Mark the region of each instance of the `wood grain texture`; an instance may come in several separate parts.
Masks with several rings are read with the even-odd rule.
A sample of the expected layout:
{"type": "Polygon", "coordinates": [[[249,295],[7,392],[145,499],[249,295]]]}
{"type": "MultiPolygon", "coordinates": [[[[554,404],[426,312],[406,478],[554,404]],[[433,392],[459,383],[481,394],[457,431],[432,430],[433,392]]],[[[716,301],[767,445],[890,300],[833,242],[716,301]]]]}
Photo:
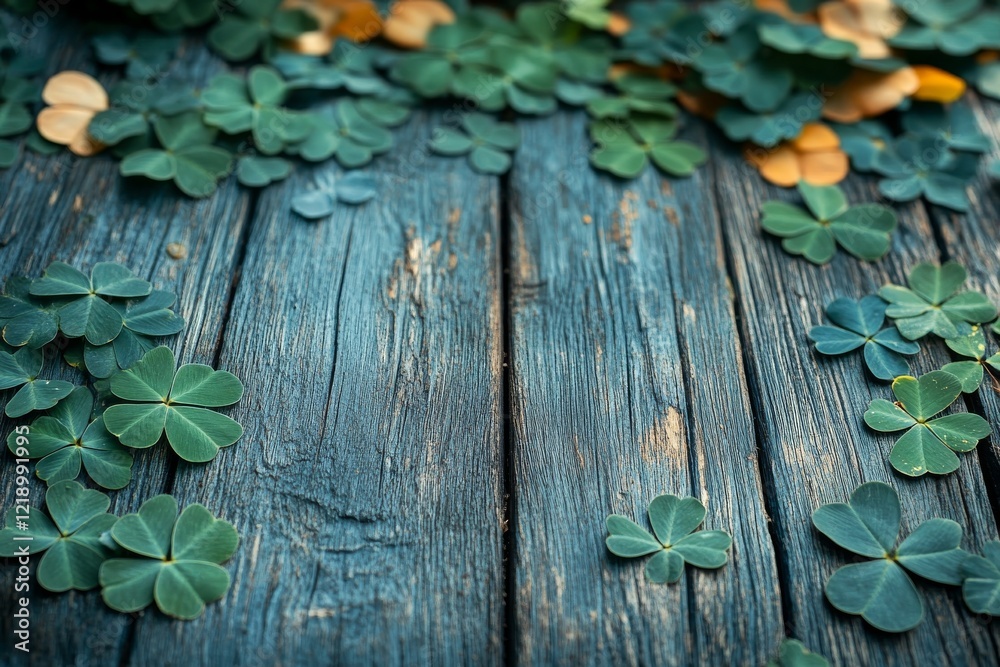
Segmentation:
{"type": "Polygon", "coordinates": [[[669,182],[650,169],[636,182],[624,183],[595,173],[587,164],[586,115],[564,112],[547,119],[521,122],[524,139],[510,179],[512,227],[511,248],[512,285],[513,447],[516,488],[516,654],[524,665],[658,664],[763,664],[782,634],[777,571],[767,529],[755,459],[755,444],[717,219],[713,211],[710,186],[701,174],[689,180],[669,182]],[[708,508],[707,528],[731,531],[735,541],[731,563],[719,571],[689,570],[680,584],[657,586],[645,581],[641,561],[618,559],[606,551],[604,517],[619,512],[645,523],[645,505],[659,493],[697,496],[708,508]]]}
{"type": "MultiPolygon", "coordinates": [[[[231,279],[237,267],[241,236],[248,221],[250,195],[230,181],[211,199],[196,201],[180,196],[171,185],[142,185],[120,178],[116,161],[104,156],[83,160],[62,152],[46,158],[27,152],[20,166],[0,173],[0,276],[39,276],[51,260],[61,260],[88,271],[95,262],[117,260],[157,287],[177,294],[176,309],[188,322],[184,333],[168,341],[184,362],[211,363],[216,355],[229,300],[231,279]],[[178,243],[186,249],[186,257],[177,261],[166,254],[167,243],[178,243]]],[[[31,664],[118,664],[135,618],[113,612],[102,603],[99,592],[48,595],[36,585],[32,588],[33,626],[31,664]]],[[[133,512],[143,500],[166,490],[177,460],[164,445],[135,453],[132,483],[121,491],[110,493],[113,513],[133,512]]],[[[29,46],[53,50],[51,72],[72,67],[88,69],[83,41],[43,32],[29,46]]],[[[189,50],[177,66],[194,81],[206,81],[221,65],[203,49],[189,50]]],[[[0,619],[0,635],[3,639],[0,663],[26,664],[26,655],[8,651],[13,624],[6,612],[0,619]]],[[[14,609],[14,567],[0,567],[0,609],[14,609]]],[[[5,507],[11,506],[14,492],[13,457],[8,454],[0,482],[5,507]]],[[[31,485],[33,504],[42,505],[46,485],[35,479],[31,485]]],[[[65,367],[56,354],[48,356],[46,368],[55,374],[65,367]]],[[[0,417],[0,433],[8,434],[15,424],[0,417]]],[[[63,376],[79,383],[83,377],[71,371],[63,376]]],[[[219,460],[208,466],[225,465],[219,460]]]]}
{"type": "Polygon", "coordinates": [[[137,625],[131,664],[315,665],[332,663],[384,665],[497,664],[502,658],[502,606],[501,365],[497,179],[474,175],[463,161],[422,156],[437,118],[422,114],[398,135],[401,150],[372,165],[379,182],[379,198],[361,207],[339,206],[331,219],[309,224],[289,211],[290,197],[318,180],[337,176],[335,165],[297,171],[289,181],[264,192],[257,207],[218,367],[238,372],[248,390],[232,414],[247,428],[244,437],[211,469],[179,469],[174,491],[182,503],[201,502],[237,525],[243,541],[230,566],[234,581],[228,596],[193,627],[150,613],[137,625]]]}
{"type": "MultiPolygon", "coordinates": [[[[797,201],[797,193],[765,185],[731,146],[716,136],[712,168],[743,325],[753,400],[774,511],[772,517],[782,548],[790,632],[837,664],[911,665],[933,660],[955,664],[995,664],[1000,628],[983,622],[965,608],[958,590],[922,582],[918,585],[925,602],[925,619],[919,630],[896,636],[872,632],[861,619],[835,612],[822,595],[824,582],[837,567],[852,562],[851,555],[821,537],[811,524],[811,512],[821,504],[846,501],[851,491],[864,481],[886,481],[899,491],[903,508],[903,535],[928,517],[952,518],[964,527],[963,546],[974,550],[997,533],[977,456],[966,455],[958,472],[942,478],[930,476],[913,480],[894,473],[887,459],[894,438],[870,432],[861,419],[871,398],[891,398],[890,388],[867,377],[859,356],[826,358],[811,351],[806,335],[810,327],[821,323],[824,306],[838,296],[861,298],[888,282],[902,283],[908,268],[919,261],[938,259],[929,216],[919,203],[899,207],[901,225],[889,254],[879,262],[866,264],[841,253],[829,264],[820,268],[782,252],[779,241],[760,231],[758,211],[765,200],[797,201]]],[[[878,201],[873,180],[852,176],[845,185],[850,202],[878,201]]],[[[917,374],[938,368],[947,359],[940,347],[923,354],[913,369],[917,374]]]]}

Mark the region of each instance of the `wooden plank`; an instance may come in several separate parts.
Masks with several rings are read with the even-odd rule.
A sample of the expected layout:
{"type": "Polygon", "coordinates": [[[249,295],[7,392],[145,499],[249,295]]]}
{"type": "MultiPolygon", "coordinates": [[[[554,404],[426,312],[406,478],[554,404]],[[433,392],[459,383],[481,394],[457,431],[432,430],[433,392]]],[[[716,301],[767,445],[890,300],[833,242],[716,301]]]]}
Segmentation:
{"type": "MultiPolygon", "coordinates": [[[[971,286],[986,293],[996,304],[1000,305],[1000,200],[1000,184],[982,172],[970,190],[972,205],[969,213],[960,215],[939,207],[932,208],[933,219],[939,230],[944,252],[947,257],[961,262],[969,272],[971,286]]],[[[980,392],[970,398],[975,407],[994,427],[994,434],[989,441],[980,444],[979,449],[995,511],[1000,513],[1000,396],[995,385],[987,377],[980,392]]],[[[992,149],[984,161],[1000,160],[1000,102],[970,96],[982,132],[991,139],[992,149]]],[[[997,350],[995,342],[988,344],[989,354],[997,350]]]]}
{"type": "Polygon", "coordinates": [[[651,167],[638,181],[626,183],[595,173],[587,164],[586,115],[562,112],[550,118],[521,122],[524,140],[511,175],[513,422],[516,492],[516,652],[523,664],[763,664],[783,635],[777,570],[767,529],[755,459],[755,443],[719,230],[705,170],[688,180],[664,181],[651,167]],[[697,496],[708,508],[707,528],[729,530],[735,537],[732,562],[713,572],[692,569],[677,586],[653,585],[645,581],[641,563],[616,559],[605,550],[604,516],[615,512],[642,520],[647,503],[660,492],[697,496]]]}
{"type": "MultiPolygon", "coordinates": [[[[838,613],[825,601],[822,588],[828,575],[853,558],[821,537],[811,526],[810,513],[821,504],[845,501],[860,482],[885,480],[900,492],[903,509],[903,533],[930,517],[953,518],[965,528],[963,546],[974,549],[998,534],[976,456],[962,456],[962,467],[952,475],[911,480],[894,473],[887,460],[892,439],[867,430],[861,418],[871,398],[892,396],[886,385],[869,380],[858,357],[822,358],[811,350],[806,335],[810,327],[821,322],[824,306],[836,297],[869,295],[888,282],[902,283],[909,267],[920,261],[938,259],[934,236],[926,211],[918,204],[899,207],[901,224],[889,256],[869,265],[841,253],[828,265],[820,268],[782,252],[779,241],[760,232],[758,215],[762,202],[773,199],[796,201],[797,193],[765,185],[729,144],[717,138],[712,165],[747,347],[751,390],[768,478],[775,531],[782,546],[790,631],[836,664],[908,665],[925,663],[929,656],[946,656],[955,664],[996,664],[998,626],[981,623],[962,603],[959,589],[919,583],[927,610],[920,629],[895,637],[874,632],[858,618],[838,613]]],[[[846,185],[850,202],[878,201],[874,180],[853,176],[846,185]]],[[[946,359],[939,348],[921,357],[914,370],[919,374],[939,367],[946,359]]]]}
{"type": "Polygon", "coordinates": [[[222,466],[179,470],[174,492],[184,503],[201,501],[237,525],[243,540],[231,566],[232,591],[192,628],[149,613],[139,624],[130,658],[133,664],[498,664],[502,654],[502,548],[500,275],[498,245],[498,180],[473,174],[464,162],[425,155],[430,135],[440,116],[421,113],[398,136],[399,148],[371,166],[381,188],[377,199],[361,207],[340,206],[332,218],[312,225],[289,211],[290,198],[316,178],[335,178],[339,172],[332,164],[296,172],[288,182],[265,191],[260,199],[219,364],[242,377],[248,393],[232,413],[247,429],[222,466]]]}
{"type": "MultiPolygon", "coordinates": [[[[63,152],[46,158],[27,152],[21,164],[0,173],[0,276],[39,275],[51,260],[63,260],[86,270],[99,261],[120,261],[157,287],[177,294],[177,310],[187,321],[187,329],[171,344],[184,362],[211,363],[216,353],[229,301],[231,280],[237,269],[241,239],[249,219],[250,195],[233,182],[226,183],[214,197],[196,202],[185,197],[168,185],[145,186],[123,180],[117,173],[117,162],[107,157],[76,159],[63,152]],[[178,243],[186,249],[186,258],[173,260],[166,252],[167,243],[178,243]]],[[[133,623],[133,617],[112,612],[103,603],[98,592],[51,595],[34,585],[31,596],[33,618],[31,660],[36,664],[74,664],[82,657],[94,664],[117,664],[133,623]],[[67,619],[72,619],[71,632],[67,632],[67,619]]],[[[111,492],[113,512],[120,514],[136,510],[143,500],[165,491],[177,460],[165,446],[136,452],[132,483],[120,492],[111,492]]],[[[54,33],[42,32],[32,46],[53,49],[52,72],[71,67],[86,69],[88,47],[79,40],[60,40],[54,33]]],[[[219,63],[203,50],[189,51],[182,70],[197,81],[204,81],[219,69],[219,63]]],[[[15,567],[0,567],[0,608],[13,610],[15,567]]],[[[0,483],[4,508],[11,506],[14,495],[13,459],[8,458],[0,483]]],[[[4,613],[0,626],[4,652],[8,651],[14,620],[4,613]]],[[[35,480],[31,485],[33,504],[43,504],[45,485],[35,480]]],[[[15,424],[2,417],[0,427],[5,439],[15,424]]],[[[226,467],[226,452],[215,463],[192,468],[226,467]]],[[[64,365],[53,354],[46,364],[53,371],[64,365]]],[[[72,372],[66,377],[80,383],[81,375],[72,372]]]]}

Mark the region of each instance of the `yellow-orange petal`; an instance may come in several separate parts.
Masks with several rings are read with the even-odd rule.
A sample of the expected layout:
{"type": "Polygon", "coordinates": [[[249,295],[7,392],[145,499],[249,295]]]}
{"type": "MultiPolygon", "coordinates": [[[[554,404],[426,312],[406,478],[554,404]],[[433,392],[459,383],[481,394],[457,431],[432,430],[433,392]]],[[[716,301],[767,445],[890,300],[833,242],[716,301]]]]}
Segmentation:
{"type": "Polygon", "coordinates": [[[881,73],[858,69],[843,83],[832,88],[823,108],[822,117],[838,122],[847,123],[856,122],[866,117],[876,116],[895,108],[907,97],[911,96],[919,86],[919,79],[911,67],[905,67],[890,73],[881,73]]]}
{"type": "Polygon", "coordinates": [[[95,140],[85,131],[69,142],[68,146],[69,150],[75,154],[82,157],[89,157],[103,150],[105,146],[95,140]]]}
{"type": "Polygon", "coordinates": [[[838,135],[829,127],[821,123],[809,123],[804,126],[798,137],[794,139],[790,142],[795,150],[799,152],[809,152],[829,150],[833,150],[839,148],[840,142],[838,135]]]}
{"type": "Polygon", "coordinates": [[[289,50],[300,54],[318,56],[329,54],[332,50],[335,41],[323,31],[311,31],[300,35],[294,39],[283,43],[289,50]]]}
{"type": "Polygon", "coordinates": [[[339,8],[340,12],[335,23],[329,28],[328,33],[331,37],[344,37],[355,42],[367,42],[376,37],[381,33],[383,25],[381,16],[376,6],[368,0],[356,0],[342,3],[339,8]]]}
{"type": "Polygon", "coordinates": [[[929,66],[913,66],[919,81],[918,89],[912,94],[914,99],[925,101],[933,101],[946,104],[951,103],[961,98],[966,89],[966,84],[963,79],[937,68],[929,66]]]}
{"type": "Polygon", "coordinates": [[[837,149],[812,152],[800,155],[799,165],[801,172],[801,179],[809,184],[818,186],[831,185],[841,182],[847,175],[849,171],[849,161],[848,156],[838,148],[837,149]]]}
{"type": "Polygon", "coordinates": [[[107,93],[98,81],[89,75],[76,71],[63,71],[50,78],[46,83],[42,93],[43,100],[50,105],[69,105],[99,111],[107,110],[109,101],[107,93]]]}
{"type": "Polygon", "coordinates": [[[631,28],[631,21],[625,16],[616,12],[611,12],[606,29],[607,32],[613,36],[620,37],[627,33],[631,28]]]}
{"type": "Polygon", "coordinates": [[[891,54],[891,50],[879,34],[875,33],[864,23],[865,17],[861,15],[858,7],[844,2],[831,2],[819,5],[818,14],[821,28],[825,35],[831,38],[852,42],[857,46],[861,57],[875,59],[888,58],[891,54]]]}
{"type": "Polygon", "coordinates": [[[800,13],[794,12],[789,6],[787,0],[755,0],[754,4],[759,10],[774,13],[792,22],[806,24],[816,24],[816,16],[814,12],[800,13]]]}
{"type": "Polygon", "coordinates": [[[727,103],[727,99],[721,95],[710,91],[704,91],[696,93],[681,90],[676,93],[676,101],[685,109],[691,113],[710,120],[714,118],[718,111],[727,103]]]}
{"type": "Polygon", "coordinates": [[[68,145],[81,134],[86,132],[87,127],[96,113],[92,110],[64,105],[43,108],[39,113],[36,120],[36,125],[39,132],[46,140],[62,145],[68,145]]]}
{"type": "Polygon", "coordinates": [[[799,156],[789,144],[781,144],[770,150],[761,149],[749,155],[745,152],[749,161],[757,166],[762,177],[773,184],[783,187],[791,187],[798,183],[802,176],[799,156]]]}
{"type": "Polygon", "coordinates": [[[391,42],[401,47],[414,49],[425,47],[428,33],[437,25],[454,23],[455,15],[451,8],[438,0],[400,0],[392,6],[383,28],[383,36],[391,42]]]}

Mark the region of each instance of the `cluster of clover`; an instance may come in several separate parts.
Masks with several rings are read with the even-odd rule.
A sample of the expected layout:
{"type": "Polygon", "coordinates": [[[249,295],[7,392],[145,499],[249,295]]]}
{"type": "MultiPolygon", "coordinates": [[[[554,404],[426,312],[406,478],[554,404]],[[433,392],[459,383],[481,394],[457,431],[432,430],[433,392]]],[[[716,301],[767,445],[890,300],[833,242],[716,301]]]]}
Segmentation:
{"type": "MultiPolygon", "coordinates": [[[[108,93],[98,81],[81,72],[61,72],[41,85],[43,47],[19,39],[0,41],[0,167],[15,163],[21,146],[11,139],[32,130],[24,145],[44,153],[65,145],[80,156],[107,149],[121,160],[121,174],[173,182],[190,197],[208,196],[234,169],[241,184],[257,188],[288,177],[296,160],[315,162],[334,159],[345,169],[354,170],[393,148],[394,132],[420,103],[443,102],[459,113],[446,113],[426,147],[443,155],[466,155],[473,169],[492,175],[508,171],[521,137],[515,124],[498,121],[498,114],[545,115],[564,105],[585,108],[591,117],[592,165],[621,177],[637,177],[650,162],[667,174],[686,177],[708,158],[700,146],[678,139],[679,105],[714,122],[729,139],[746,143],[746,157],[767,180],[783,186],[836,184],[853,168],[880,174],[882,195],[897,202],[920,198],[959,210],[968,208],[966,188],[988,146],[962,96],[969,84],[985,95],[1000,98],[1000,13],[979,0],[907,2],[898,7],[890,0],[770,0],[687,3],[666,0],[627,3],[621,14],[607,10],[608,0],[519,3],[512,15],[493,8],[469,6],[464,0],[244,0],[216,13],[213,4],[186,0],[112,0],[121,24],[98,27],[92,38],[94,55],[116,82],[108,93]],[[185,35],[205,29],[208,46],[239,69],[204,82],[187,80],[171,66],[185,35]]],[[[298,194],[292,208],[310,220],[329,216],[338,202],[359,203],[375,197],[377,184],[369,175],[353,172],[298,194]]],[[[31,0],[5,0],[13,10],[35,11],[31,0]]]]}
{"type": "Polygon", "coordinates": [[[108,513],[110,498],[99,490],[86,488],[78,480],[83,472],[99,488],[120,490],[132,481],[133,449],[147,449],[164,440],[183,461],[206,462],[243,435],[241,424],[211,409],[231,405],[241,399],[244,385],[230,373],[199,364],[178,365],[170,348],[156,345],[159,338],[180,333],[185,321],[172,310],[175,299],[116,263],[97,263],[89,276],[64,263],[54,261],[38,279],[11,277],[0,297],[0,389],[11,394],[3,411],[14,420],[43,410],[45,414],[14,428],[6,442],[15,459],[19,488],[28,489],[29,460],[36,460],[35,474],[47,484],[44,512],[19,494],[0,533],[0,557],[42,555],[35,572],[39,585],[52,592],[100,590],[106,605],[120,612],[138,611],[154,603],[165,614],[182,619],[198,618],[207,603],[222,598],[229,586],[229,573],[220,565],[234,554],[238,541],[236,528],[195,503],[178,513],[178,503],[171,495],[161,495],[144,502],[137,513],[118,517],[108,513]],[[47,356],[59,355],[83,377],[83,384],[41,377],[47,356]]]}

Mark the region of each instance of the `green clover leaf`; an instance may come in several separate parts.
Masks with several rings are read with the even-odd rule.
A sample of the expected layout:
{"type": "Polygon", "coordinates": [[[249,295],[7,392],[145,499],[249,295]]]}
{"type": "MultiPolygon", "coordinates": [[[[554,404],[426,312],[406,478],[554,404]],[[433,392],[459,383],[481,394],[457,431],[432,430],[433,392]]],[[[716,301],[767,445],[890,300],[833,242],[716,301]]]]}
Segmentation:
{"type": "Polygon", "coordinates": [[[219,180],[231,172],[233,159],[230,152],[212,144],[216,137],[216,130],[203,124],[200,114],[193,111],[170,117],[157,117],[153,124],[156,135],[163,148],[148,148],[132,153],[123,159],[120,165],[120,173],[125,176],[142,176],[159,181],[173,181],[180,190],[191,197],[205,197],[215,192],[219,180]]]}
{"type": "Polygon", "coordinates": [[[389,88],[387,82],[376,72],[375,61],[379,54],[376,47],[370,45],[363,48],[345,40],[338,40],[330,54],[324,58],[283,52],[278,54],[270,63],[286,78],[290,89],[326,90],[330,91],[344,89],[356,95],[372,95],[386,92],[389,88]]]}
{"type": "Polygon", "coordinates": [[[44,304],[30,294],[31,279],[22,277],[12,277],[6,282],[3,294],[0,297],[0,324],[3,340],[14,347],[28,346],[34,349],[39,349],[55,339],[58,332],[58,316],[55,306],[44,304]]]}
{"type": "Polygon", "coordinates": [[[793,139],[799,136],[804,125],[819,118],[821,108],[810,95],[803,93],[793,95],[772,111],[756,113],[736,105],[729,106],[719,110],[715,120],[729,139],[736,141],[750,141],[766,148],[774,147],[783,140],[793,139]]]}
{"type": "Polygon", "coordinates": [[[462,16],[454,24],[435,26],[427,37],[427,43],[424,49],[401,57],[391,69],[390,76],[396,81],[408,87],[423,98],[434,98],[457,92],[456,78],[467,66],[488,64],[490,57],[489,49],[485,42],[485,33],[483,25],[473,17],[462,16]]]}
{"type": "Polygon", "coordinates": [[[37,378],[44,365],[44,355],[42,350],[24,347],[12,353],[0,349],[0,390],[21,387],[7,403],[4,413],[11,418],[21,417],[33,411],[50,409],[74,390],[74,384],[59,380],[45,380],[37,378]]]}
{"type": "Polygon", "coordinates": [[[972,291],[958,291],[968,276],[965,268],[956,262],[951,261],[939,266],[931,263],[922,263],[913,268],[908,276],[908,288],[896,285],[887,285],[879,290],[879,296],[890,303],[886,314],[894,319],[898,330],[906,339],[915,340],[931,333],[946,339],[957,337],[958,332],[956,325],[961,322],[979,324],[992,321],[997,315],[996,308],[983,293],[972,291]]]}
{"type": "Polygon", "coordinates": [[[208,3],[203,0],[174,0],[171,7],[167,10],[155,13],[151,17],[153,23],[163,31],[178,31],[184,28],[191,28],[201,26],[209,22],[212,18],[216,17],[220,7],[215,3],[208,3]]]}
{"type": "Polygon", "coordinates": [[[693,14],[681,3],[671,0],[657,0],[653,2],[640,2],[630,3],[624,8],[632,26],[621,38],[623,55],[640,64],[655,67],[664,63],[687,64],[691,61],[688,51],[687,37],[703,32],[706,25],[697,14],[693,14]]]}
{"type": "Polygon", "coordinates": [[[43,554],[36,571],[37,582],[47,590],[54,592],[73,590],[87,591],[97,587],[99,567],[113,553],[100,538],[115,525],[116,518],[106,512],[111,502],[107,496],[95,490],[88,490],[75,481],[63,481],[52,485],[46,490],[45,499],[48,515],[35,508],[29,508],[26,515],[20,506],[8,510],[6,527],[0,531],[0,556],[13,557],[28,553],[32,555],[43,554]]]}
{"type": "Polygon", "coordinates": [[[965,188],[976,173],[979,155],[951,151],[938,145],[938,140],[933,137],[907,135],[897,139],[893,145],[876,156],[873,162],[874,170],[886,177],[879,184],[879,191],[888,198],[900,202],[911,201],[922,196],[932,203],[963,212],[969,208],[969,201],[965,188]]]}
{"type": "Polygon", "coordinates": [[[761,225],[765,231],[783,238],[782,247],[790,254],[799,255],[816,264],[824,264],[832,259],[838,245],[855,257],[868,261],[879,259],[888,252],[891,242],[891,234],[896,228],[897,218],[890,208],[877,204],[867,204],[848,207],[843,191],[838,186],[814,186],[800,181],[798,190],[809,209],[809,213],[796,206],[781,202],[767,202],[763,205],[761,225]]]}
{"type": "Polygon", "coordinates": [[[140,611],[154,602],[162,613],[183,620],[191,620],[201,616],[207,603],[221,599],[229,588],[230,580],[228,572],[219,565],[235,554],[239,538],[234,525],[214,517],[203,505],[191,504],[178,516],[177,500],[168,495],[159,495],[143,503],[138,512],[121,517],[111,530],[111,536],[115,543],[127,552],[128,557],[108,559],[100,566],[99,579],[105,603],[114,610],[126,613],[140,611]]]}
{"type": "Polygon", "coordinates": [[[902,116],[902,126],[905,131],[918,135],[933,137],[943,144],[954,150],[982,153],[990,149],[990,140],[979,131],[977,123],[970,106],[957,102],[947,106],[939,104],[923,103],[914,105],[902,116]]]}
{"type": "Polygon", "coordinates": [[[243,385],[234,375],[199,364],[187,364],[177,368],[173,353],[169,348],[161,346],[149,351],[132,367],[111,377],[111,393],[128,402],[109,406],[104,414],[105,425],[126,447],[147,448],[156,444],[164,434],[173,450],[183,459],[190,462],[205,462],[214,459],[220,448],[233,444],[243,433],[242,426],[231,418],[208,409],[235,404],[243,395],[243,385]]]}
{"type": "Polygon", "coordinates": [[[964,577],[963,586],[963,597],[967,605],[973,612],[995,616],[1000,616],[1000,541],[993,540],[983,545],[984,556],[969,554],[963,565],[962,572],[964,577]]]}
{"type": "Polygon", "coordinates": [[[106,65],[126,65],[126,78],[139,79],[158,73],[172,59],[180,44],[180,38],[175,35],[165,35],[158,33],[142,31],[130,34],[123,31],[115,31],[96,35],[90,40],[97,60],[106,65]]]}
{"type": "Polygon", "coordinates": [[[897,34],[888,40],[890,44],[899,48],[915,50],[939,50],[948,55],[957,56],[969,55],[985,48],[1000,48],[1000,15],[994,11],[981,10],[982,0],[922,0],[922,2],[902,5],[912,20],[907,22],[897,34]]]}
{"type": "Polygon", "coordinates": [[[607,120],[596,121],[590,125],[591,138],[599,145],[591,152],[590,161],[593,166],[624,178],[634,178],[643,171],[650,159],[661,171],[674,176],[683,177],[692,175],[696,168],[707,160],[707,154],[699,147],[689,142],[673,140],[678,128],[674,121],[654,116],[638,116],[623,122],[607,120]]]}
{"type": "Polygon", "coordinates": [[[667,494],[658,496],[649,504],[648,515],[655,536],[631,520],[621,515],[611,515],[607,517],[606,524],[609,535],[606,541],[607,547],[613,554],[626,558],[632,558],[655,554],[646,564],[645,574],[653,583],[674,583],[681,577],[685,563],[702,568],[715,569],[723,566],[727,560],[727,551],[732,543],[731,537],[723,531],[694,531],[703,523],[707,510],[697,499],[689,497],[685,498],[667,494]]]}
{"type": "Polygon", "coordinates": [[[489,55],[483,62],[467,64],[455,74],[451,92],[460,97],[475,100],[481,110],[490,112],[499,111],[509,106],[517,112],[529,115],[540,115],[554,112],[558,106],[554,94],[559,75],[559,68],[553,55],[542,48],[502,34],[491,34],[487,46],[489,55]]]}
{"type": "Polygon", "coordinates": [[[840,139],[841,148],[850,158],[852,167],[859,171],[869,172],[873,170],[876,157],[891,146],[893,141],[893,135],[883,123],[875,120],[865,120],[851,124],[830,123],[840,139]]]}
{"type": "Polygon", "coordinates": [[[956,585],[961,583],[961,569],[967,553],[959,548],[963,529],[956,523],[945,519],[930,519],[919,526],[896,547],[900,526],[901,510],[896,491],[882,482],[870,482],[860,486],[851,494],[850,502],[823,505],[813,513],[812,520],[816,529],[839,546],[853,553],[873,560],[840,567],[827,581],[825,589],[827,598],[834,607],[843,612],[860,616],[873,627],[888,632],[904,632],[918,626],[923,616],[923,602],[908,572],[937,583],[956,585]]]}
{"type": "Polygon", "coordinates": [[[266,59],[272,54],[281,40],[292,39],[304,33],[318,29],[319,23],[309,12],[299,8],[287,9],[282,7],[282,0],[242,0],[234,6],[235,10],[224,14],[208,33],[208,44],[223,57],[231,61],[243,61],[262,50],[266,59]]]}
{"type": "Polygon", "coordinates": [[[992,433],[989,424],[980,416],[970,413],[955,413],[934,419],[935,416],[954,403],[963,390],[960,379],[945,371],[934,371],[917,378],[910,376],[896,377],[891,386],[896,399],[895,403],[882,399],[872,399],[864,416],[865,423],[875,431],[886,433],[906,431],[895,443],[889,457],[890,462],[897,471],[911,477],[918,477],[928,473],[943,475],[957,470],[960,464],[956,452],[968,452],[975,448],[980,440],[992,433]]]}
{"type": "Polygon", "coordinates": [[[654,77],[635,74],[628,74],[612,78],[612,82],[619,94],[615,96],[603,96],[590,100],[587,104],[587,112],[595,118],[601,119],[613,117],[618,118],[628,118],[633,112],[673,118],[679,113],[677,107],[671,100],[678,91],[674,85],[654,77]]]}
{"type": "Polygon", "coordinates": [[[358,172],[351,172],[336,179],[328,178],[318,184],[316,188],[294,195],[291,204],[292,210],[308,220],[316,220],[330,216],[335,210],[338,201],[346,204],[357,205],[373,199],[377,193],[377,181],[369,174],[358,172]]]}
{"type": "Polygon", "coordinates": [[[249,187],[263,187],[286,178],[291,174],[292,164],[286,160],[278,157],[270,157],[254,155],[246,155],[240,157],[237,163],[236,172],[238,181],[243,185],[249,187]]]}
{"type": "Polygon", "coordinates": [[[10,167],[16,162],[19,155],[19,145],[11,141],[3,139],[0,139],[0,169],[4,169],[10,167]]]}
{"type": "Polygon", "coordinates": [[[786,639],[782,643],[779,649],[779,654],[777,660],[770,660],[765,667],[829,667],[828,661],[822,656],[808,650],[800,641],[793,639],[786,639]]]}
{"type": "Polygon", "coordinates": [[[990,374],[996,384],[997,380],[989,368],[1000,372],[1000,351],[987,358],[985,336],[981,327],[962,322],[957,325],[958,335],[945,341],[946,345],[955,353],[969,359],[946,364],[942,369],[953,374],[960,380],[963,393],[972,393],[978,390],[984,377],[984,371],[990,374]]]}
{"type": "Polygon", "coordinates": [[[564,18],[571,17],[572,7],[563,7],[554,2],[521,3],[516,10],[516,24],[523,34],[520,39],[542,48],[546,58],[553,61],[558,74],[575,81],[597,84],[605,83],[611,62],[612,48],[607,39],[599,35],[581,35],[580,28],[564,18]]]}
{"type": "Polygon", "coordinates": [[[828,355],[841,355],[863,347],[866,366],[875,377],[884,380],[890,380],[910,372],[909,366],[903,355],[912,355],[919,352],[919,345],[902,338],[894,327],[881,328],[885,320],[886,303],[878,296],[867,296],[858,301],[847,298],[839,298],[829,304],[826,311],[828,319],[838,326],[814,326],[808,334],[818,352],[828,355]]]}
{"type": "Polygon", "coordinates": [[[6,102],[0,102],[0,137],[9,137],[18,135],[26,131],[32,127],[34,118],[26,105],[8,101],[6,102]]]}
{"type": "Polygon", "coordinates": [[[465,133],[447,127],[437,128],[431,142],[432,151],[445,155],[468,155],[470,165],[478,172],[488,174],[503,174],[510,168],[511,158],[508,152],[515,150],[520,142],[520,132],[514,124],[498,122],[493,118],[484,114],[472,112],[464,115],[460,120],[465,133]]]}
{"type": "Polygon", "coordinates": [[[789,55],[807,55],[825,59],[849,59],[858,55],[858,47],[851,42],[828,37],[818,25],[799,24],[783,21],[763,23],[758,26],[758,36],[762,44],[789,55]]]}
{"type": "Polygon", "coordinates": [[[610,0],[568,0],[565,4],[565,11],[568,18],[593,30],[603,30],[608,24],[611,14],[607,9],[610,0]]]}
{"type": "Polygon", "coordinates": [[[44,416],[40,417],[33,422],[27,435],[12,432],[7,441],[10,451],[23,458],[40,459],[36,467],[36,474],[50,486],[61,481],[74,480],[80,475],[81,466],[95,483],[104,488],[117,489],[125,487],[131,479],[132,456],[106,429],[102,417],[92,418],[94,411],[94,397],[86,387],[78,387],[44,416]]]}

